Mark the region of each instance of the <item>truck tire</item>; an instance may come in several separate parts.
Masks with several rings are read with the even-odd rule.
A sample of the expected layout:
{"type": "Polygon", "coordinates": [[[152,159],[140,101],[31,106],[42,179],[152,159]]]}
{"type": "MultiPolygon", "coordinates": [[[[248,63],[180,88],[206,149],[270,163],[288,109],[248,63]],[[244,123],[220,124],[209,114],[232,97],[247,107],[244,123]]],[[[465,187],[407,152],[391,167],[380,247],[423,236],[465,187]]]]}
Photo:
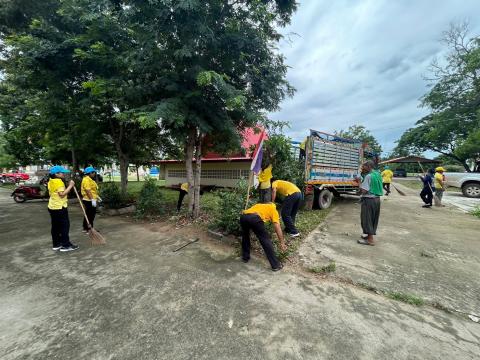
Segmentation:
{"type": "Polygon", "coordinates": [[[465,197],[474,198],[480,198],[480,183],[474,182],[469,182],[471,183],[467,183],[462,186],[462,192],[465,197]]]}
{"type": "Polygon", "coordinates": [[[318,205],[319,209],[325,209],[329,208],[332,202],[333,197],[333,193],[329,190],[327,189],[323,189],[319,192],[318,197],[318,205]]]}

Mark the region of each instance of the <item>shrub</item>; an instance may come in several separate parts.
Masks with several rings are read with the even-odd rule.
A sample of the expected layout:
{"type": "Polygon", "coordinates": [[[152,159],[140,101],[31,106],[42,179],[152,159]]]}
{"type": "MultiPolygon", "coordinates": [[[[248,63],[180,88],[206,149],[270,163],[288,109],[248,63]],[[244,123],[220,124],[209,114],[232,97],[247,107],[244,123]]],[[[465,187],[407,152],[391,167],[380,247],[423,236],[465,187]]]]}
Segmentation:
{"type": "Polygon", "coordinates": [[[447,172],[465,172],[465,168],[462,165],[448,164],[443,167],[445,168],[447,172]]]}
{"type": "MultiPolygon", "coordinates": [[[[240,234],[241,230],[239,222],[240,215],[244,209],[248,187],[247,181],[242,179],[239,182],[237,187],[232,189],[222,189],[217,191],[216,194],[218,197],[218,206],[214,216],[213,225],[218,229],[231,234],[240,234]]],[[[250,204],[254,201],[250,200],[250,204]]]]}
{"type": "Polygon", "coordinates": [[[137,202],[137,215],[142,216],[154,216],[163,214],[165,211],[165,204],[164,200],[163,195],[156,179],[147,176],[138,197],[137,202]]]}
{"type": "Polygon", "coordinates": [[[476,217],[480,218],[480,206],[477,206],[473,211],[472,209],[471,214],[476,217]]]}
{"type": "Polygon", "coordinates": [[[122,195],[120,188],[117,183],[111,182],[103,183],[100,188],[100,195],[106,207],[113,209],[116,209],[127,206],[132,201],[126,196],[122,195]]]}

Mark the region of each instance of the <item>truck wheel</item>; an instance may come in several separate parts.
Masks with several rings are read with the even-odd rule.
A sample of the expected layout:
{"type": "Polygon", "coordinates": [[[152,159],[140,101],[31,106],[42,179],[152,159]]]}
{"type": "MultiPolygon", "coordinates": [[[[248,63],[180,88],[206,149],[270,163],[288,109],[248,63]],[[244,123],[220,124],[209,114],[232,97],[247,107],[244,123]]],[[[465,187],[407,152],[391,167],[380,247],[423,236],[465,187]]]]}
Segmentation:
{"type": "Polygon", "coordinates": [[[466,183],[462,188],[462,192],[465,197],[474,198],[480,198],[480,183],[466,183]]]}
{"type": "Polygon", "coordinates": [[[329,208],[332,202],[333,197],[333,193],[330,190],[326,189],[322,189],[319,194],[318,197],[318,205],[319,209],[325,209],[329,208]]]}
{"type": "Polygon", "coordinates": [[[15,194],[13,197],[14,201],[18,203],[22,203],[26,201],[27,200],[25,195],[23,194],[15,194]]]}

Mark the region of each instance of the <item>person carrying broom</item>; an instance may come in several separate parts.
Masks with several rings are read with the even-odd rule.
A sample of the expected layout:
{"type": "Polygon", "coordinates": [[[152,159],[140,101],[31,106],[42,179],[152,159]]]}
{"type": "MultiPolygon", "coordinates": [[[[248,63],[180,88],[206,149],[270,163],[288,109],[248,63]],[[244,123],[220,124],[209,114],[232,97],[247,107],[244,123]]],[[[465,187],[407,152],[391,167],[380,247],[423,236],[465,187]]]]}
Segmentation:
{"type": "Polygon", "coordinates": [[[53,243],[52,250],[63,252],[67,252],[77,250],[79,246],[71,243],[69,237],[69,231],[70,225],[67,207],[68,207],[68,200],[67,196],[74,186],[75,184],[73,180],[70,180],[69,185],[66,187],[64,182],[65,174],[70,172],[70,171],[61,166],[53,166],[49,172],[50,179],[48,182],[48,186],[49,196],[48,209],[51,219],[51,234],[53,243]]]}
{"type": "Polygon", "coordinates": [[[93,228],[94,220],[96,215],[97,203],[101,200],[98,193],[98,186],[95,180],[97,172],[97,170],[90,166],[84,169],[84,175],[81,184],[81,188],[82,202],[84,206],[86,217],[83,221],[83,231],[86,235],[92,226],[93,228]]]}

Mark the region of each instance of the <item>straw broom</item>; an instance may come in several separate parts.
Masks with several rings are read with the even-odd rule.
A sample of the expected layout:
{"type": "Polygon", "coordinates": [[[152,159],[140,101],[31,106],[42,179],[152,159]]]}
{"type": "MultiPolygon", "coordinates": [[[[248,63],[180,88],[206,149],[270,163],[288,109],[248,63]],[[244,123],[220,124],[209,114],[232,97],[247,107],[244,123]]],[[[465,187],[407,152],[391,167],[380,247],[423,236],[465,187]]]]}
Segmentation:
{"type": "Polygon", "coordinates": [[[92,245],[99,245],[106,244],[106,239],[97,231],[92,227],[89,221],[82,201],[75,186],[73,188],[78,199],[84,215],[84,217],[88,225],[89,230],[88,231],[89,238],[92,245]]]}

